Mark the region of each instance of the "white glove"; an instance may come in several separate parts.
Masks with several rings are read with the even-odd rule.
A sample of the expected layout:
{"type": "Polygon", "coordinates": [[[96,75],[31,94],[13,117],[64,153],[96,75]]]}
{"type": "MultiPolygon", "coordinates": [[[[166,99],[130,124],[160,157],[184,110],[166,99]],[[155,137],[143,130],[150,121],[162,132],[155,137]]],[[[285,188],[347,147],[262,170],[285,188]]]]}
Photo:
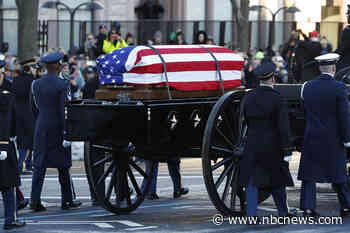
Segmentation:
{"type": "Polygon", "coordinates": [[[350,147],[350,142],[344,142],[344,146],[346,147],[350,147]]]}
{"type": "Polygon", "coordinates": [[[15,137],[10,137],[9,139],[11,142],[15,142],[17,140],[17,136],[13,136],[15,137]]]}
{"type": "Polygon", "coordinates": [[[7,151],[1,151],[0,154],[0,160],[6,160],[7,156],[7,151]]]}
{"type": "Polygon", "coordinates": [[[62,144],[64,148],[67,148],[71,146],[71,142],[69,141],[63,140],[63,144],[62,144]]]}
{"type": "Polygon", "coordinates": [[[292,155],[288,155],[290,156],[285,156],[284,158],[284,162],[285,161],[289,163],[292,159],[292,155]]]}

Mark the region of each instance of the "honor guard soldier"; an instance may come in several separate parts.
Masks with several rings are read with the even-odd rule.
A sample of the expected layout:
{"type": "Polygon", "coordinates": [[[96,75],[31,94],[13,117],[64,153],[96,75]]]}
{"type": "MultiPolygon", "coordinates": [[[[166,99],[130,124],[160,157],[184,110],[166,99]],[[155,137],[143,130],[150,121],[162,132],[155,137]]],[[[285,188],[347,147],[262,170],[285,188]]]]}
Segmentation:
{"type": "MultiPolygon", "coordinates": [[[[334,52],[340,55],[340,59],[338,63],[337,64],[337,71],[339,72],[343,69],[349,67],[350,67],[350,25],[347,25],[342,33],[339,45],[336,51],[334,52]]],[[[347,18],[348,24],[350,24],[350,5],[348,5],[347,18]]]]}
{"type": "Polygon", "coordinates": [[[19,157],[18,166],[20,173],[27,174],[32,174],[32,153],[33,143],[34,125],[35,121],[33,115],[30,110],[29,97],[31,85],[35,78],[33,74],[34,74],[34,67],[36,64],[35,58],[31,58],[20,62],[21,67],[22,65],[21,71],[19,76],[14,79],[13,84],[13,90],[15,97],[16,126],[17,145],[19,152],[19,157]],[[22,170],[25,163],[25,171],[22,170]]]}
{"type": "Polygon", "coordinates": [[[306,127],[303,147],[298,174],[298,179],[302,181],[300,203],[300,207],[304,212],[304,216],[318,216],[319,214],[315,211],[316,207],[316,183],[332,183],[334,188],[337,193],[340,204],[340,213],[342,217],[350,213],[350,195],[346,170],[346,147],[350,146],[350,117],[348,97],[349,95],[345,84],[337,81],[333,78],[336,71],[336,63],[339,59],[339,55],[334,53],[329,53],[315,58],[318,62],[321,73],[316,79],[307,82],[302,86],[301,95],[304,105],[306,121],[306,127]]]}
{"type": "Polygon", "coordinates": [[[255,71],[255,75],[260,81],[260,86],[248,92],[244,98],[243,109],[248,128],[247,139],[243,157],[240,166],[239,183],[246,188],[246,202],[247,200],[246,213],[247,216],[257,216],[258,194],[258,188],[268,188],[272,191],[272,195],[278,210],[279,216],[289,216],[287,204],[286,190],[286,186],[294,186],[293,181],[289,171],[288,164],[286,157],[290,158],[292,149],[291,147],[289,122],[287,108],[280,93],[273,88],[276,66],[271,62],[266,61],[259,66],[255,71]]]}
{"type": "Polygon", "coordinates": [[[32,181],[31,202],[31,207],[35,212],[47,210],[42,204],[40,198],[44,179],[47,168],[57,168],[61,187],[62,201],[62,209],[69,209],[81,206],[81,202],[73,201],[73,196],[71,180],[69,170],[72,164],[70,147],[65,146],[68,144],[64,139],[64,126],[65,122],[64,118],[65,104],[67,100],[67,87],[64,80],[59,78],[58,74],[60,70],[60,61],[64,55],[59,53],[52,53],[42,58],[41,62],[45,64],[47,70],[47,74],[32,83],[31,90],[31,100],[33,112],[36,117],[34,136],[34,152],[33,156],[34,164],[34,172],[32,181]]]}
{"type": "MultiPolygon", "coordinates": [[[[1,71],[0,76],[0,150],[0,191],[2,192],[5,214],[5,220],[4,229],[7,230],[24,226],[26,224],[17,219],[17,206],[16,189],[20,184],[20,180],[17,165],[17,159],[14,142],[14,126],[15,128],[13,102],[14,100],[11,85],[8,80],[5,79],[3,74],[1,71]]],[[[0,61],[0,68],[4,67],[6,63],[4,61],[0,61]]]]}

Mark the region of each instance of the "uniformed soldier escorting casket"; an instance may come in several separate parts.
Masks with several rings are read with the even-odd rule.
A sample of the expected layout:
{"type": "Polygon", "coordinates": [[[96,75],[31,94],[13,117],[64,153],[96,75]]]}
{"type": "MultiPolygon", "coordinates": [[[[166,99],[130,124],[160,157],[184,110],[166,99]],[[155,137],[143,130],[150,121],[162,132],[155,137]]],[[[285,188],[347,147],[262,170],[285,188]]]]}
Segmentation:
{"type": "Polygon", "coordinates": [[[33,81],[31,89],[31,101],[34,114],[36,118],[34,137],[34,172],[32,184],[31,201],[31,208],[35,211],[45,211],[46,209],[41,203],[40,197],[43,183],[46,171],[46,168],[58,168],[59,180],[61,186],[62,202],[62,209],[67,209],[80,206],[82,202],[73,201],[72,187],[69,170],[72,165],[71,154],[69,143],[64,141],[64,106],[67,100],[67,94],[68,90],[64,80],[59,78],[58,74],[60,70],[60,61],[64,55],[57,53],[53,53],[42,58],[41,62],[45,64],[48,73],[40,79],[33,81]]]}
{"type": "MultiPolygon", "coordinates": [[[[336,51],[334,52],[340,55],[340,59],[338,63],[337,64],[337,71],[339,72],[343,69],[347,67],[349,67],[350,69],[350,25],[344,28],[344,30],[341,36],[340,42],[338,47],[336,51]]],[[[347,17],[348,23],[350,24],[350,5],[348,5],[347,17]]]]}
{"type": "Polygon", "coordinates": [[[20,173],[23,173],[23,165],[26,164],[26,169],[25,173],[31,173],[32,168],[31,163],[31,156],[33,144],[34,125],[35,121],[32,113],[30,112],[29,97],[31,85],[35,78],[33,74],[33,67],[36,63],[35,59],[32,58],[19,62],[22,67],[20,75],[14,79],[13,84],[13,89],[15,97],[16,127],[17,144],[19,152],[19,162],[18,166],[20,173]]]}
{"type": "MultiPolygon", "coordinates": [[[[15,150],[14,140],[15,132],[14,127],[15,127],[13,102],[14,100],[11,85],[3,76],[3,73],[0,73],[0,147],[0,191],[2,191],[5,213],[5,220],[4,229],[7,230],[24,226],[26,224],[18,220],[17,217],[16,189],[20,184],[20,180],[17,165],[17,158],[15,150]]],[[[6,63],[4,61],[0,61],[0,68],[4,67],[6,63]]]]}
{"type": "Polygon", "coordinates": [[[273,89],[275,66],[272,62],[265,62],[255,70],[255,74],[260,80],[260,86],[248,93],[244,99],[244,114],[248,127],[247,141],[243,157],[240,166],[239,184],[246,187],[246,193],[247,203],[246,212],[247,216],[257,216],[258,192],[258,188],[270,188],[280,216],[287,216],[288,212],[285,186],[293,186],[293,182],[288,167],[288,162],[284,160],[284,156],[291,156],[291,148],[289,123],[287,109],[279,92],[273,89]]]}
{"type": "Polygon", "coordinates": [[[337,193],[340,204],[340,213],[342,217],[350,213],[350,196],[349,187],[347,183],[346,162],[346,147],[350,146],[350,117],[347,86],[341,82],[336,81],[333,77],[336,71],[336,63],[339,58],[339,54],[331,53],[314,58],[318,61],[321,74],[317,78],[304,84],[301,91],[301,97],[304,103],[306,123],[304,142],[299,168],[298,179],[302,181],[302,185],[300,203],[300,207],[304,212],[304,216],[318,216],[316,210],[316,183],[332,183],[337,193]]]}

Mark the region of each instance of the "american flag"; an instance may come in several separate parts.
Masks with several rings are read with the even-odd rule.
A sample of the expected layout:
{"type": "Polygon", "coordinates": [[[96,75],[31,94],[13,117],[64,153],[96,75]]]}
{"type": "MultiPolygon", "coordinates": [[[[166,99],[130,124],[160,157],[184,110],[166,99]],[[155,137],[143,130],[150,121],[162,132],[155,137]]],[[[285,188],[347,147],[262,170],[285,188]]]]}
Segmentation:
{"type": "MultiPolygon", "coordinates": [[[[215,90],[221,87],[219,75],[216,68],[216,62],[207,50],[208,48],[219,62],[223,82],[225,88],[232,88],[241,85],[242,70],[244,61],[241,56],[229,49],[223,47],[212,45],[161,45],[159,46],[154,46],[159,52],[166,62],[167,74],[170,87],[180,90],[188,91],[193,90],[215,90]]],[[[132,85],[153,84],[166,84],[166,78],[164,74],[162,61],[156,52],[147,46],[129,46],[101,56],[97,60],[97,68],[99,72],[99,76],[100,84],[121,84],[123,83],[132,85]]]]}

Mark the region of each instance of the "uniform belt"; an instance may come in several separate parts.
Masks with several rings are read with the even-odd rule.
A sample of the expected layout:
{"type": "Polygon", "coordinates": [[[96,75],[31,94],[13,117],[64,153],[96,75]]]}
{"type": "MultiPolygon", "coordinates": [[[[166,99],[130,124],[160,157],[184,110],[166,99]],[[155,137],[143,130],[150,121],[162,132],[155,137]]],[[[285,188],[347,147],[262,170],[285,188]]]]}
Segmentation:
{"type": "Polygon", "coordinates": [[[8,145],[10,143],[7,141],[0,141],[0,145],[8,145]]]}

